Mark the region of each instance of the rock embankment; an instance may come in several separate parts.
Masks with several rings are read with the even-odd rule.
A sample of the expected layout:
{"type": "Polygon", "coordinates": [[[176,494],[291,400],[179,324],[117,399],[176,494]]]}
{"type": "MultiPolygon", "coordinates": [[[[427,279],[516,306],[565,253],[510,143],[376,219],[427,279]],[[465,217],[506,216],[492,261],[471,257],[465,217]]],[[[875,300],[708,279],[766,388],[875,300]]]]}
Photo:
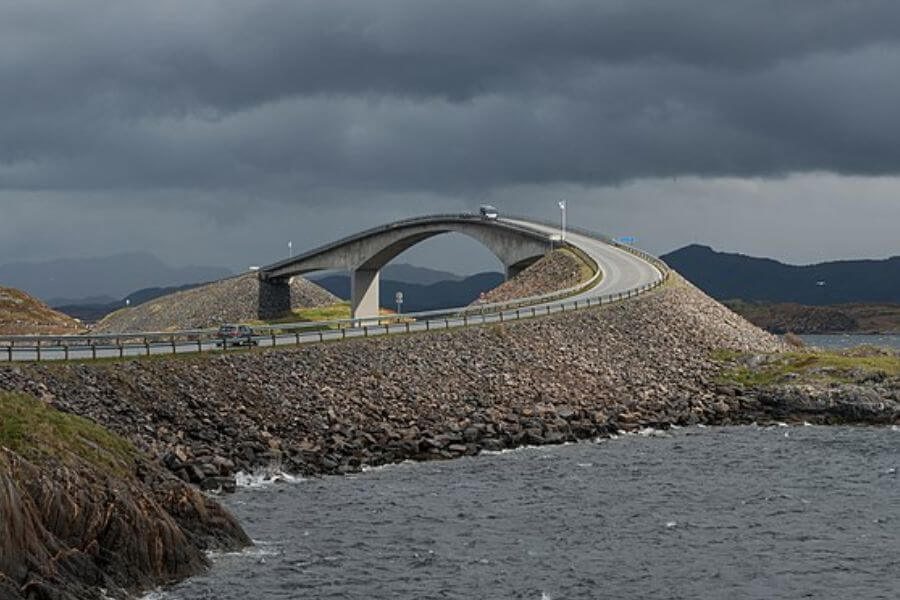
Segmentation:
{"type": "Polygon", "coordinates": [[[274,351],[222,355],[176,360],[135,361],[101,366],[88,364],[36,365],[0,368],[0,389],[23,390],[42,396],[58,408],[85,416],[122,434],[185,480],[207,487],[219,486],[239,470],[247,471],[277,462],[287,471],[309,474],[350,472],[361,467],[411,459],[447,458],[527,444],[555,443],[652,425],[725,422],[739,406],[716,393],[716,378],[722,367],[708,356],[715,350],[770,352],[782,350],[781,343],[677,278],[673,282],[645,296],[620,304],[498,325],[274,351]]]}
{"type": "Polygon", "coordinates": [[[75,334],[84,328],[79,322],[69,316],[54,310],[39,300],[20,290],[7,287],[0,287],[0,335],[75,334]]]}
{"type": "MultiPolygon", "coordinates": [[[[252,321],[259,318],[260,282],[254,272],[242,275],[161,297],[132,308],[121,309],[103,318],[92,331],[100,333],[115,333],[141,331],[164,331],[215,327],[223,323],[252,321]]],[[[302,277],[295,277],[291,283],[291,308],[305,308],[325,306],[340,302],[339,298],[302,277]]]]}
{"type": "Polygon", "coordinates": [[[26,397],[0,394],[0,530],[0,598],[12,600],[39,598],[76,600],[106,597],[127,598],[129,592],[144,590],[198,573],[208,568],[207,550],[233,550],[251,543],[240,527],[220,505],[137,453],[127,442],[86,421],[48,409],[41,401],[26,397]]]}
{"type": "Polygon", "coordinates": [[[592,267],[588,265],[578,256],[569,250],[561,249],[553,252],[534,263],[512,278],[486,293],[473,304],[504,302],[545,294],[574,287],[590,278],[592,274],[592,267]]]}

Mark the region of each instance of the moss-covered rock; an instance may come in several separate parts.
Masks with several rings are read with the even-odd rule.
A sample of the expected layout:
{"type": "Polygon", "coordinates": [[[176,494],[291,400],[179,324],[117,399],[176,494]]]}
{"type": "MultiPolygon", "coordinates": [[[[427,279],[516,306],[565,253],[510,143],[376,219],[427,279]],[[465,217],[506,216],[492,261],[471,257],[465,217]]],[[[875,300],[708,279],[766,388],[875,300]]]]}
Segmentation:
{"type": "Polygon", "coordinates": [[[82,418],[57,412],[30,396],[0,393],[0,531],[0,598],[99,598],[101,588],[111,595],[152,587],[200,572],[208,566],[204,550],[237,548],[251,543],[237,523],[220,505],[155,466],[123,439],[82,418]]]}

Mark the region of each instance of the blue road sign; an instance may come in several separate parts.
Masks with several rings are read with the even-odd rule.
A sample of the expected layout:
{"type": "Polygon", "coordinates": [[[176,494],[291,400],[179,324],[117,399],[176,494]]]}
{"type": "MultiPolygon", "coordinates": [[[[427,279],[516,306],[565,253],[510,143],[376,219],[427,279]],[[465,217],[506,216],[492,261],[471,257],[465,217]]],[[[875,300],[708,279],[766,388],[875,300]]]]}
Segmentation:
{"type": "Polygon", "coordinates": [[[618,242],[624,244],[633,244],[637,241],[636,237],[632,236],[622,236],[617,239],[618,242]]]}

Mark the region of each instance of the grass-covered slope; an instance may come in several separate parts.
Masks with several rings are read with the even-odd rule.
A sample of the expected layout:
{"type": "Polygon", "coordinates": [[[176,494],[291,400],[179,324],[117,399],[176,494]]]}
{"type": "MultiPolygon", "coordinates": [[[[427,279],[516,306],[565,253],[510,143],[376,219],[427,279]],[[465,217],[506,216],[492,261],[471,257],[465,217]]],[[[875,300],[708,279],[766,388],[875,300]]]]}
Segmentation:
{"type": "Polygon", "coordinates": [[[0,599],[53,598],[70,599],[101,598],[101,588],[114,597],[195,574],[207,566],[204,550],[211,548],[236,548],[250,542],[233,518],[216,503],[166,473],[145,458],[126,441],[87,420],[59,412],[28,395],[0,393],[0,588],[0,599]]]}
{"type": "Polygon", "coordinates": [[[0,335],[60,334],[75,334],[83,327],[76,320],[67,315],[52,309],[42,302],[22,291],[7,287],[0,287],[0,335]]]}

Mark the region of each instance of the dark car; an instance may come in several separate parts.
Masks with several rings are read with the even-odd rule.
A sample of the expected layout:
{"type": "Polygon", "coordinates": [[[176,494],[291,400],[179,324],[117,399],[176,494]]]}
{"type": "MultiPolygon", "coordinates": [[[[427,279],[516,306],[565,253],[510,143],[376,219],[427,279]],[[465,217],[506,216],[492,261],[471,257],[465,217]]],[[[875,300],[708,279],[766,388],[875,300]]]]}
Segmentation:
{"type": "Polygon", "coordinates": [[[253,346],[258,345],[258,341],[254,339],[254,332],[251,327],[244,325],[225,324],[220,327],[217,334],[217,346],[242,346],[240,345],[253,346]]]}

